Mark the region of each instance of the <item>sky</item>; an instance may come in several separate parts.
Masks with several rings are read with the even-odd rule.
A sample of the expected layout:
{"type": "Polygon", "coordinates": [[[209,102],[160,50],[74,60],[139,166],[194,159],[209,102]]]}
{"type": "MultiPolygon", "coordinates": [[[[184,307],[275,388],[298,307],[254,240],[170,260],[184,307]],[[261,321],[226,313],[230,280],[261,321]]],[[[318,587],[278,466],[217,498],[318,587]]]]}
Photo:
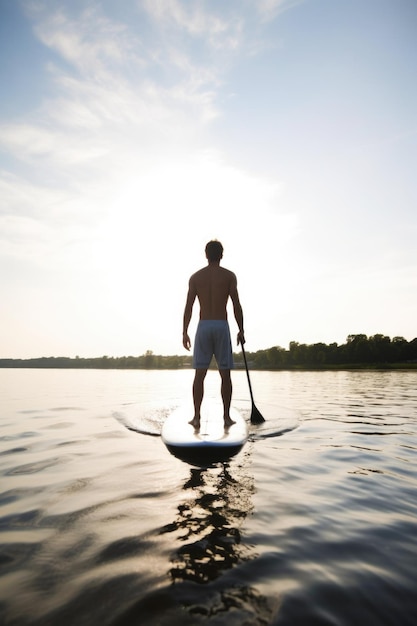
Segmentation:
{"type": "MultiPolygon", "coordinates": [[[[344,343],[349,334],[403,336],[409,341],[417,336],[417,36],[417,3],[413,0],[123,0],[0,0],[0,358],[128,356],[151,350],[156,354],[186,354],[182,344],[182,317],[190,275],[205,265],[204,247],[208,240],[218,238],[224,245],[222,265],[236,273],[245,322],[247,351],[299,343],[344,343]]],[[[199,315],[196,304],[189,333],[193,336],[199,315]]],[[[233,338],[238,331],[230,308],[229,317],[233,338]]]]}

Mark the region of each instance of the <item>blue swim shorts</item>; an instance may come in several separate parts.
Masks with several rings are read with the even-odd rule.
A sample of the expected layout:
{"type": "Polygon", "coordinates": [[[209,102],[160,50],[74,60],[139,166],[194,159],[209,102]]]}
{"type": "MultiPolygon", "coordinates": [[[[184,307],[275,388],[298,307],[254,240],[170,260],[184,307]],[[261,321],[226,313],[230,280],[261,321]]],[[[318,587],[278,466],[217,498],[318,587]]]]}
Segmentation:
{"type": "Polygon", "coordinates": [[[206,369],[209,367],[211,360],[214,354],[219,369],[232,369],[234,364],[233,359],[230,331],[227,320],[200,320],[198,324],[194,345],[193,358],[193,365],[194,369],[206,369]]]}

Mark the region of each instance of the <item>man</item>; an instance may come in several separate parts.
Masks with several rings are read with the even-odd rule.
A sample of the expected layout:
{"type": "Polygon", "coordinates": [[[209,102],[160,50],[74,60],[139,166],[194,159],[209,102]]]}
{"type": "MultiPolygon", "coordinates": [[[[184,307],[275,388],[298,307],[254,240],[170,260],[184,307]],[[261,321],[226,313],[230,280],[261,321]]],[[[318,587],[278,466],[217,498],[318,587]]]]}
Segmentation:
{"type": "Polygon", "coordinates": [[[200,306],[200,319],[196,333],[193,357],[193,365],[195,369],[195,376],[193,384],[194,416],[190,423],[196,429],[200,429],[200,411],[204,393],[204,380],[213,355],[215,356],[221,379],[221,392],[224,410],[224,423],[226,428],[234,423],[229,414],[232,394],[232,385],[230,371],[233,366],[233,358],[229,327],[227,319],[227,303],[230,296],[233,304],[234,314],[239,330],[237,337],[237,343],[244,344],[243,313],[238,294],[236,277],[234,273],[219,266],[223,255],[223,246],[219,241],[213,240],[207,243],[205,250],[208,265],[191,276],[189,283],[189,288],[185,306],[183,324],[183,345],[189,351],[191,347],[191,343],[188,333],[188,327],[191,319],[194,300],[198,298],[200,306]]]}

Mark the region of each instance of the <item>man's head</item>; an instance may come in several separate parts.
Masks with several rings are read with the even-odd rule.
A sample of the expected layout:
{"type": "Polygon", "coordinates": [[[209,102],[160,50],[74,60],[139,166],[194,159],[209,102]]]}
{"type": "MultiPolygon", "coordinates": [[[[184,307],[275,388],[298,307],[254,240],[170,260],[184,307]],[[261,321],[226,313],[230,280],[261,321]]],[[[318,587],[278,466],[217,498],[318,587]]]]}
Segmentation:
{"type": "Polygon", "coordinates": [[[223,246],[218,240],[212,240],[207,243],[205,250],[206,256],[209,262],[220,262],[223,255],[223,246]]]}

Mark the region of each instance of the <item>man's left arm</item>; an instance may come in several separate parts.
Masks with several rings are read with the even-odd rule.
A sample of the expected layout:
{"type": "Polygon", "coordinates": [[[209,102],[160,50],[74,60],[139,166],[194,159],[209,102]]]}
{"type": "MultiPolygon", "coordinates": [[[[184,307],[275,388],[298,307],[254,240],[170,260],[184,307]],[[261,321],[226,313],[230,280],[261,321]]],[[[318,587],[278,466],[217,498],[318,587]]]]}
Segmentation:
{"type": "Polygon", "coordinates": [[[197,293],[191,277],[189,283],[189,287],[184,310],[183,323],[183,347],[190,351],[191,346],[191,342],[188,333],[188,327],[191,320],[193,306],[197,293]]]}

